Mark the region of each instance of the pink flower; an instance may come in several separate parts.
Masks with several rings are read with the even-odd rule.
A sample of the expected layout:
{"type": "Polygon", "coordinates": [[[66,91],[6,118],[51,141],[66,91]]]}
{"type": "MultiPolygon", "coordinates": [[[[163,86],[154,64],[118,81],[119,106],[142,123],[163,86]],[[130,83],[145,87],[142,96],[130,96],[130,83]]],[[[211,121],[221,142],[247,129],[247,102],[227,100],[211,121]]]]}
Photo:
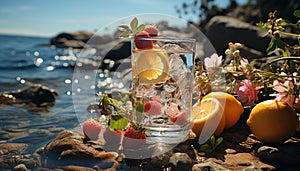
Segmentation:
{"type": "Polygon", "coordinates": [[[215,75],[222,63],[222,56],[219,56],[215,53],[213,54],[209,57],[207,57],[204,59],[204,63],[207,71],[210,78],[215,75]]]}
{"type": "Polygon", "coordinates": [[[240,61],[240,66],[239,64],[238,69],[242,71],[246,71],[247,69],[247,67],[249,64],[248,60],[244,58],[243,57],[240,61]]]}
{"type": "Polygon", "coordinates": [[[274,88],[273,89],[279,93],[273,95],[277,96],[276,97],[275,100],[278,100],[286,103],[290,106],[293,107],[294,102],[295,102],[294,87],[294,86],[291,80],[288,80],[283,83],[277,80],[276,79],[273,83],[274,88]]]}
{"type": "Polygon", "coordinates": [[[254,84],[248,80],[242,80],[239,84],[234,87],[234,91],[237,93],[238,97],[238,98],[244,105],[248,105],[253,106],[254,104],[254,102],[258,100],[258,96],[257,96],[259,91],[258,90],[258,84],[254,84]]]}

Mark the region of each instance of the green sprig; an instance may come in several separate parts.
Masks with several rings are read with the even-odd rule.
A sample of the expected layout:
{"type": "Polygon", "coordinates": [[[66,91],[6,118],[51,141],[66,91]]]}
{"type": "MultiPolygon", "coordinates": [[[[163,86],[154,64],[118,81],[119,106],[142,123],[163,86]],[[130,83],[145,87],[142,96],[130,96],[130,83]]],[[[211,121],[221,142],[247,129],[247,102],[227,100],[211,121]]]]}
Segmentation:
{"type": "Polygon", "coordinates": [[[213,134],[210,139],[209,139],[207,143],[201,146],[200,149],[201,150],[205,152],[209,153],[213,152],[216,148],[218,146],[222,143],[223,139],[224,138],[220,137],[216,139],[213,134]]]}
{"type": "Polygon", "coordinates": [[[138,19],[135,17],[130,23],[130,27],[127,25],[121,25],[120,24],[119,29],[122,33],[118,36],[122,38],[127,37],[132,37],[136,35],[138,33],[144,30],[145,26],[145,24],[138,25],[138,19]]]}

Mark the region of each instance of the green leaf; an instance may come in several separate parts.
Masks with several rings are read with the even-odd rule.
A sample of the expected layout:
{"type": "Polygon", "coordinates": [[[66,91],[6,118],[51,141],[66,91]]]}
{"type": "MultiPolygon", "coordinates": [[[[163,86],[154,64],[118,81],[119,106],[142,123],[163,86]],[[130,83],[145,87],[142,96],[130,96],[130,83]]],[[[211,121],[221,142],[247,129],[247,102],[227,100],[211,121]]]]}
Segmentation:
{"type": "Polygon", "coordinates": [[[300,10],[295,10],[293,14],[295,14],[293,15],[299,18],[300,18],[300,10]]]}
{"type": "Polygon", "coordinates": [[[120,25],[119,27],[120,31],[127,32],[131,32],[130,28],[126,25],[120,25]]]}
{"type": "Polygon", "coordinates": [[[280,26],[284,26],[282,27],[288,26],[289,23],[285,21],[281,21],[283,22],[280,22],[280,26]]]}
{"type": "Polygon", "coordinates": [[[275,43],[274,42],[274,38],[272,38],[271,42],[269,44],[268,48],[266,49],[267,55],[269,55],[273,53],[275,51],[276,47],[275,43]]]}
{"type": "Polygon", "coordinates": [[[131,22],[130,24],[132,32],[133,32],[133,34],[137,33],[136,30],[137,30],[138,22],[137,18],[135,17],[131,22]]]}
{"type": "Polygon", "coordinates": [[[140,123],[142,120],[143,119],[144,105],[143,103],[138,102],[136,105],[136,115],[137,123],[140,123]]]}
{"type": "Polygon", "coordinates": [[[136,30],[136,33],[143,31],[145,27],[145,24],[142,24],[138,26],[136,30]]]}
{"type": "Polygon", "coordinates": [[[128,37],[133,34],[129,32],[124,32],[120,34],[119,37],[128,37]]]}
{"type": "Polygon", "coordinates": [[[222,143],[223,139],[224,138],[221,137],[217,138],[216,142],[216,146],[220,145],[222,143]]]}
{"type": "Polygon", "coordinates": [[[211,146],[207,145],[209,144],[203,144],[205,145],[201,145],[200,150],[204,151],[205,152],[212,152],[212,150],[211,146]]]}
{"type": "Polygon", "coordinates": [[[215,143],[215,138],[213,134],[210,139],[210,142],[213,146],[215,143]]]}
{"type": "Polygon", "coordinates": [[[128,123],[128,120],[121,115],[117,114],[112,114],[114,115],[111,115],[109,122],[109,127],[113,130],[121,130],[127,127],[128,123]]]}
{"type": "Polygon", "coordinates": [[[290,52],[289,52],[288,48],[285,48],[283,51],[283,56],[288,57],[290,56],[290,52]]]}

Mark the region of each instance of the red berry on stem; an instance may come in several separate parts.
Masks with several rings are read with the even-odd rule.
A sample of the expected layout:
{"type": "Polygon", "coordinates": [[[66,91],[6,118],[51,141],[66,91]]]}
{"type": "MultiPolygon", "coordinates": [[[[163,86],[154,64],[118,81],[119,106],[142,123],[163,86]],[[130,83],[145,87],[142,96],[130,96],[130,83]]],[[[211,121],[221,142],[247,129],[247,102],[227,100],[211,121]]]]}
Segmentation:
{"type": "Polygon", "coordinates": [[[98,140],[99,133],[100,133],[102,128],[100,123],[96,122],[94,119],[90,119],[86,121],[85,121],[82,126],[82,129],[85,136],[87,138],[94,141],[98,140]]]}
{"type": "Polygon", "coordinates": [[[150,37],[148,32],[144,31],[140,32],[136,34],[134,39],[136,48],[141,49],[149,49],[153,48],[153,41],[149,40],[142,40],[139,38],[148,38],[150,37]]]}
{"type": "Polygon", "coordinates": [[[144,129],[135,128],[132,126],[131,126],[127,128],[128,129],[124,132],[123,147],[125,149],[137,149],[142,147],[146,142],[146,135],[143,130],[144,129]]]}

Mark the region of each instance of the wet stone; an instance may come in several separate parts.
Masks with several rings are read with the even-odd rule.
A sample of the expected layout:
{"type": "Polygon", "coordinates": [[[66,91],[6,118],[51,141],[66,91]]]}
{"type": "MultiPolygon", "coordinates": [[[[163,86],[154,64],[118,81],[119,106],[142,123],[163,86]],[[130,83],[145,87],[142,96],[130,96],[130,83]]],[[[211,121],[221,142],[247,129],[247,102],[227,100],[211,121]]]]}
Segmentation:
{"type": "Polygon", "coordinates": [[[189,156],[188,154],[184,153],[175,153],[171,156],[170,160],[171,168],[171,170],[178,171],[189,170],[191,169],[193,165],[193,161],[189,156]]]}
{"type": "Polygon", "coordinates": [[[300,139],[296,138],[288,139],[285,143],[277,145],[264,145],[258,148],[256,151],[255,155],[259,157],[262,160],[275,165],[295,165],[293,166],[299,165],[300,161],[299,155],[300,153],[300,139]]]}
{"type": "Polygon", "coordinates": [[[41,159],[42,162],[45,167],[54,168],[58,166],[65,166],[72,165],[86,167],[97,167],[103,170],[115,167],[116,163],[115,158],[117,158],[116,153],[112,153],[104,151],[100,148],[93,148],[96,146],[92,143],[86,142],[83,136],[77,135],[69,131],[65,131],[60,134],[44,148],[41,159]]]}

